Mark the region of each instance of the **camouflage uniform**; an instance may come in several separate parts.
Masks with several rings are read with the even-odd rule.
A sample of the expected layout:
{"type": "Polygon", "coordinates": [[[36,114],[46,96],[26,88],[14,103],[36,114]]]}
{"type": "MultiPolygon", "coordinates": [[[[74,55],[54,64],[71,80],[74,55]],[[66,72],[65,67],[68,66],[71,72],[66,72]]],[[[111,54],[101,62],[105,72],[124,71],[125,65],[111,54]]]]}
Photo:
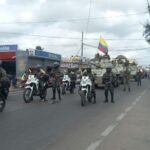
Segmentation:
{"type": "Polygon", "coordinates": [[[77,78],[75,73],[71,71],[70,75],[69,73],[69,77],[70,77],[73,88],[77,87],[76,86],[76,78],[77,78]]]}
{"type": "Polygon", "coordinates": [[[1,67],[0,68],[0,82],[2,86],[2,90],[1,88],[2,91],[1,91],[5,98],[7,98],[10,86],[10,81],[8,77],[7,78],[7,74],[5,70],[1,67]],[[7,91],[7,92],[6,93],[6,91],[7,91]]]}
{"type": "Polygon", "coordinates": [[[130,90],[130,71],[127,69],[126,69],[123,74],[123,79],[124,89],[122,90],[126,91],[126,86],[128,89],[129,92],[130,90]]]}
{"type": "Polygon", "coordinates": [[[59,70],[59,68],[57,69],[53,69],[51,74],[52,80],[52,87],[53,95],[52,99],[55,100],[56,98],[56,88],[58,93],[59,99],[60,101],[61,99],[60,88],[61,84],[61,80],[62,76],[63,76],[59,70]]]}
{"type": "Polygon", "coordinates": [[[93,72],[87,72],[87,74],[89,77],[92,83],[92,92],[95,102],[94,100],[94,104],[96,101],[96,97],[95,84],[95,76],[91,73],[93,72]]]}
{"type": "Polygon", "coordinates": [[[137,86],[141,86],[141,82],[142,74],[140,70],[138,73],[137,71],[137,78],[136,76],[137,80],[137,86]]]}
{"type": "Polygon", "coordinates": [[[113,104],[114,100],[114,88],[113,84],[114,80],[114,74],[111,72],[106,72],[105,74],[104,72],[103,79],[105,85],[104,89],[105,87],[105,102],[108,102],[108,93],[110,90],[111,97],[111,101],[113,104]]]}
{"type": "Polygon", "coordinates": [[[1,66],[0,69],[0,81],[6,80],[5,79],[7,76],[6,72],[1,66]]]}

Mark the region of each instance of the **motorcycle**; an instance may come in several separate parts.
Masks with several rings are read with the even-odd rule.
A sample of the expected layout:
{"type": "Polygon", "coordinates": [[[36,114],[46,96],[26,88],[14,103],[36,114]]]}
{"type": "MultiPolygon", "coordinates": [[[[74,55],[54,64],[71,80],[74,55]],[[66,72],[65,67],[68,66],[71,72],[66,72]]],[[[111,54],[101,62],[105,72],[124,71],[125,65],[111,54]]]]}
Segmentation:
{"type": "Polygon", "coordinates": [[[79,94],[81,97],[81,105],[82,107],[85,106],[86,102],[89,101],[87,102],[91,103],[93,98],[94,98],[93,104],[96,103],[96,96],[94,91],[92,91],[92,83],[89,77],[87,76],[82,76],[81,82],[80,83],[79,94]]]}
{"type": "Polygon", "coordinates": [[[63,79],[62,80],[62,95],[66,94],[67,91],[70,91],[70,93],[74,93],[74,89],[73,84],[69,76],[68,75],[64,75],[63,79]]]}
{"type": "Polygon", "coordinates": [[[27,80],[25,84],[25,89],[23,93],[23,98],[25,102],[25,103],[29,103],[33,100],[33,96],[38,96],[42,99],[46,100],[47,92],[47,84],[46,82],[41,80],[40,82],[39,79],[34,75],[29,75],[27,80]]]}
{"type": "Polygon", "coordinates": [[[6,104],[6,99],[3,93],[2,84],[0,82],[0,111],[1,113],[4,109],[6,104]]]}

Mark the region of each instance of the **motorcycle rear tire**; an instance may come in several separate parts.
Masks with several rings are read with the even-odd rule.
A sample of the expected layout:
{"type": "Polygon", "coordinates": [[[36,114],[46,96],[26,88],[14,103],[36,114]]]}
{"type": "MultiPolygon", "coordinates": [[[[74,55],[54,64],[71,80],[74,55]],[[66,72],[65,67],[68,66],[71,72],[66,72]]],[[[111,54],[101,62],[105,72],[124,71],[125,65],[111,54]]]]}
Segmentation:
{"type": "Polygon", "coordinates": [[[1,96],[0,97],[0,112],[2,112],[4,110],[6,103],[5,99],[1,96]]]}
{"type": "Polygon", "coordinates": [[[26,98],[26,95],[28,91],[30,96],[31,89],[28,88],[24,90],[23,94],[23,98],[25,103],[30,103],[32,100],[32,94],[30,98],[29,96],[27,100],[26,98]]]}

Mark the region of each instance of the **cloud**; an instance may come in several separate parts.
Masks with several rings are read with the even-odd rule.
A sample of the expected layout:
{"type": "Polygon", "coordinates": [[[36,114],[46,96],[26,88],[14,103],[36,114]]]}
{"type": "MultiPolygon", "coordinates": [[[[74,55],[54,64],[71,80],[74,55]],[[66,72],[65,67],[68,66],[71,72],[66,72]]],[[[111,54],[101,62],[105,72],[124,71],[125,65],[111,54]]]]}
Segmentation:
{"type": "MultiPolygon", "coordinates": [[[[48,38],[29,36],[25,36],[28,34],[32,34],[52,36],[65,37],[81,37],[82,30],[87,38],[96,38],[98,39],[100,35],[107,39],[129,39],[134,38],[139,39],[143,39],[142,34],[143,30],[142,23],[146,21],[147,16],[146,14],[132,15],[126,15],[129,14],[133,14],[146,11],[146,3],[141,0],[128,0],[124,1],[118,0],[96,0],[92,1],[90,17],[94,19],[87,20],[89,12],[89,4],[90,0],[62,0],[64,1],[56,0],[8,0],[1,0],[0,5],[4,5],[3,6],[0,11],[0,23],[7,22],[41,22],[39,23],[32,23],[0,24],[0,32],[21,33],[25,35],[19,34],[7,34],[1,33],[0,41],[7,44],[12,43],[18,43],[23,50],[29,47],[34,47],[39,44],[47,50],[60,53],[65,56],[80,53],[81,43],[80,39],[73,40],[57,38],[48,38]],[[88,34],[86,27],[88,22],[88,34]]],[[[136,41],[123,41],[125,40],[115,41],[107,40],[110,47],[110,53],[113,57],[118,54],[117,47],[122,48],[134,48],[149,46],[144,40],[136,41]]],[[[85,51],[84,55],[89,57],[93,56],[98,51],[95,48],[85,47],[85,51]]],[[[139,55],[134,55],[136,51],[121,51],[118,53],[124,54],[128,56],[134,56],[138,59],[139,55]]],[[[83,41],[92,45],[97,46],[98,44],[98,40],[85,40],[83,41]]],[[[142,61],[145,59],[140,58],[139,62],[148,64],[148,58],[146,61],[142,61]]],[[[139,51],[135,54],[139,54],[143,56],[148,53],[145,49],[145,54],[139,51]]]]}

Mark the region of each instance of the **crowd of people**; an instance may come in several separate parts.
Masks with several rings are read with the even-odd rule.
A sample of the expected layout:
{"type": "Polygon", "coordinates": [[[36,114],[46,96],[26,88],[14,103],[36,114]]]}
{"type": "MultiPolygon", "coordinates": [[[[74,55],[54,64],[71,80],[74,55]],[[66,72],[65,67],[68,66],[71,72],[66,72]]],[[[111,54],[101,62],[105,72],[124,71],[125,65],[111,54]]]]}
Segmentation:
{"type": "MultiPolygon", "coordinates": [[[[31,68],[23,74],[20,81],[22,86],[24,85],[28,78],[28,76],[34,74],[39,80],[39,87],[41,87],[41,82],[46,81],[44,82],[48,82],[50,81],[52,89],[52,103],[55,103],[56,98],[56,94],[58,94],[58,97],[61,102],[61,89],[62,79],[65,73],[66,74],[70,77],[72,84],[73,82],[72,86],[76,87],[76,82],[77,76],[75,72],[70,70],[66,70],[62,73],[60,70],[60,67],[58,62],[56,62],[52,65],[54,66],[48,66],[45,71],[41,66],[37,65],[34,69],[31,69],[31,68]]],[[[110,91],[111,99],[111,103],[114,103],[114,85],[113,85],[115,78],[115,76],[112,71],[112,65],[110,64],[106,67],[106,71],[104,75],[103,76],[104,89],[105,101],[103,102],[107,103],[108,101],[108,94],[110,91]]],[[[92,71],[90,64],[87,68],[82,70],[80,76],[81,79],[83,75],[89,77],[91,81],[92,85],[92,91],[94,94],[94,98],[96,99],[95,83],[96,75],[97,74],[93,74],[92,71]]],[[[129,90],[128,91],[130,92],[130,70],[129,72],[127,65],[126,68],[123,74],[123,91],[129,90]]],[[[3,86],[7,84],[5,83],[9,83],[3,81],[8,81],[6,72],[2,67],[0,62],[0,82],[3,83],[4,83],[3,86]]],[[[139,70],[137,73],[136,80],[137,78],[137,86],[141,86],[142,72],[139,70]]],[[[7,86],[8,87],[11,85],[7,86]]]]}

